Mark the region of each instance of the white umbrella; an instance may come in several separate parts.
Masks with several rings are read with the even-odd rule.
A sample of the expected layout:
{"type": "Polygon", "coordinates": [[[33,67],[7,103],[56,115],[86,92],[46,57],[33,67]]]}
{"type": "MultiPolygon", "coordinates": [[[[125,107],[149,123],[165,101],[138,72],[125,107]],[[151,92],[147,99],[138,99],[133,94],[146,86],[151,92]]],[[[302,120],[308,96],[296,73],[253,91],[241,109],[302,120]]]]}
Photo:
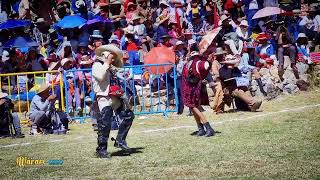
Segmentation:
{"type": "Polygon", "coordinates": [[[258,10],[252,18],[252,19],[256,19],[269,16],[275,15],[279,14],[284,13],[286,12],[280,8],[276,7],[265,7],[265,8],[258,10]]]}

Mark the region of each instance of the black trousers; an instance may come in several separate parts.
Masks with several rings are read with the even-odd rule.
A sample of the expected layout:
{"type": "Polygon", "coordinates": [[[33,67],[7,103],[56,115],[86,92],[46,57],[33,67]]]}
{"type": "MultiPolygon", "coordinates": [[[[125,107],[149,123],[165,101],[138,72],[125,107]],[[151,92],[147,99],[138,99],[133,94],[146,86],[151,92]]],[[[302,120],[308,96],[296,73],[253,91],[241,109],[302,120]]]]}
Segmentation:
{"type": "Polygon", "coordinates": [[[123,143],[126,144],[126,138],[131,127],[133,122],[134,116],[132,111],[130,110],[126,110],[128,111],[121,111],[120,116],[120,117],[122,120],[122,121],[119,126],[118,133],[116,139],[119,143],[123,143]]]}
{"type": "MultiPolygon", "coordinates": [[[[98,146],[96,150],[98,154],[103,154],[107,153],[107,151],[108,141],[111,129],[113,110],[110,106],[106,106],[108,107],[104,107],[100,113],[100,115],[97,119],[98,129],[98,146]]],[[[118,134],[116,138],[116,139],[119,143],[123,143],[126,144],[126,138],[131,127],[133,122],[134,116],[132,111],[128,112],[129,111],[121,111],[120,116],[122,120],[122,121],[119,126],[118,134]]]]}
{"type": "Polygon", "coordinates": [[[97,120],[98,128],[98,133],[97,131],[98,136],[97,140],[98,146],[96,149],[97,153],[104,154],[102,153],[107,153],[107,151],[108,141],[111,129],[111,125],[113,113],[112,107],[110,106],[106,106],[108,107],[104,107],[100,113],[100,114],[97,120]]]}

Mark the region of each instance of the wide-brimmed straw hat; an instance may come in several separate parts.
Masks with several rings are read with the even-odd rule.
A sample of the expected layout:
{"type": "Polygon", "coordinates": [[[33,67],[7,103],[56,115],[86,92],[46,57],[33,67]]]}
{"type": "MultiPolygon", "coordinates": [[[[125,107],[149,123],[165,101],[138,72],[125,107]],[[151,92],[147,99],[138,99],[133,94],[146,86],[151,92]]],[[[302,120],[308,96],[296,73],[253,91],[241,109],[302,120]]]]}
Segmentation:
{"type": "Polygon", "coordinates": [[[298,35],[298,39],[301,38],[307,38],[306,34],[304,33],[299,33],[298,35]]]}
{"type": "Polygon", "coordinates": [[[138,20],[143,18],[142,17],[136,14],[134,14],[132,18],[132,21],[138,20]]]}
{"type": "Polygon", "coordinates": [[[126,34],[135,34],[134,27],[130,25],[125,28],[123,28],[123,30],[125,33],[126,34]]]}
{"type": "Polygon", "coordinates": [[[61,60],[61,65],[62,67],[66,65],[65,64],[68,62],[71,62],[72,64],[72,59],[70,58],[65,58],[61,60]]]}
{"type": "Polygon", "coordinates": [[[194,51],[190,53],[190,59],[191,57],[200,56],[199,52],[195,51],[194,51]]]}
{"type": "Polygon", "coordinates": [[[130,5],[131,6],[138,6],[132,2],[129,2],[127,6],[129,10],[130,5]]]}
{"type": "Polygon", "coordinates": [[[222,22],[226,20],[231,20],[230,17],[231,16],[223,15],[222,15],[220,19],[221,23],[222,22]]]}
{"type": "Polygon", "coordinates": [[[247,20],[243,20],[240,22],[240,26],[243,26],[248,27],[249,25],[248,26],[248,21],[247,20]]]}
{"type": "Polygon", "coordinates": [[[175,45],[177,46],[186,44],[184,42],[179,40],[180,41],[177,41],[175,45]]]}
{"type": "Polygon", "coordinates": [[[223,64],[225,64],[234,65],[238,63],[239,63],[239,59],[237,58],[236,57],[236,56],[229,54],[227,56],[226,54],[225,61],[220,62],[223,64]]]}
{"type": "Polygon", "coordinates": [[[38,94],[45,92],[50,90],[50,86],[45,84],[41,85],[37,93],[38,94]]]}
{"type": "Polygon", "coordinates": [[[9,95],[6,93],[0,92],[0,99],[7,97],[9,95]]]}
{"type": "Polygon", "coordinates": [[[217,46],[216,51],[214,54],[215,56],[219,55],[226,54],[226,50],[225,52],[222,47],[218,47],[217,46]]]}
{"type": "Polygon", "coordinates": [[[5,50],[2,52],[2,60],[3,62],[9,60],[10,59],[9,54],[9,52],[5,50]]]}
{"type": "Polygon", "coordinates": [[[58,66],[59,68],[60,62],[52,62],[49,64],[48,71],[51,71],[57,68],[58,66]]]}
{"type": "Polygon", "coordinates": [[[164,5],[168,7],[170,7],[170,5],[166,2],[168,1],[162,0],[159,2],[159,5],[163,4],[164,5]]]}
{"type": "Polygon", "coordinates": [[[103,52],[107,51],[113,54],[114,56],[114,60],[113,65],[117,67],[122,67],[123,65],[122,58],[123,60],[123,54],[121,50],[116,46],[111,44],[107,45],[103,45],[99,47],[95,50],[96,55],[99,57],[101,57],[103,52]]]}
{"type": "MultiPolygon", "coordinates": [[[[6,93],[0,92],[0,99],[5,98],[9,95],[6,93]]],[[[4,104],[6,102],[0,102],[0,105],[4,104]]]]}
{"type": "Polygon", "coordinates": [[[113,34],[113,36],[112,34],[109,40],[109,43],[116,42],[118,45],[120,42],[120,41],[117,35],[113,34]]]}
{"type": "Polygon", "coordinates": [[[110,5],[121,4],[120,0],[110,0],[109,3],[110,5]]]}

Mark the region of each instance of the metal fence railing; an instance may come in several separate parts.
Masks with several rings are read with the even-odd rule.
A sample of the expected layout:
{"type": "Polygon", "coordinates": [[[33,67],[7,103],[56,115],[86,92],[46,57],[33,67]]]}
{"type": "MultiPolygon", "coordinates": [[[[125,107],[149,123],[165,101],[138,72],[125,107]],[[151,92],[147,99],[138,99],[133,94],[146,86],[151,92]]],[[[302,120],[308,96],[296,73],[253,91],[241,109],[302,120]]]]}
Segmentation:
{"type": "Polygon", "coordinates": [[[0,90],[3,92],[8,93],[9,97],[13,102],[15,106],[13,110],[14,112],[18,113],[19,117],[22,122],[26,122],[29,118],[29,114],[31,101],[38,91],[41,85],[46,84],[51,86],[51,90],[53,95],[58,95],[57,99],[56,104],[63,111],[65,110],[63,88],[63,76],[61,72],[57,71],[41,71],[37,72],[28,72],[18,73],[0,74],[0,90]]]}
{"type": "MultiPolygon", "coordinates": [[[[143,65],[125,66],[117,71],[116,83],[122,87],[133,108],[133,110],[136,115],[149,114],[154,114],[163,113],[166,117],[169,112],[177,112],[178,100],[176,82],[177,77],[176,70],[176,66],[173,64],[153,64],[151,65],[143,65]],[[138,74],[132,73],[138,69],[143,70],[138,74]],[[153,74],[149,72],[150,68],[153,68],[153,72],[157,71],[153,74]],[[165,71],[161,75],[158,71],[165,71]]],[[[91,69],[75,69],[63,72],[66,111],[73,119],[77,119],[81,122],[92,116],[91,112],[92,108],[91,107],[95,98],[92,88],[93,79],[91,69]]]]}
{"type": "MultiPolygon", "coordinates": [[[[74,69],[61,72],[59,71],[48,71],[0,74],[0,90],[9,94],[9,98],[12,99],[15,105],[14,112],[18,113],[22,121],[29,119],[29,114],[31,101],[38,91],[39,87],[43,84],[50,85],[52,93],[58,96],[54,106],[59,109],[68,113],[72,119],[76,119],[83,123],[85,119],[92,117],[92,106],[95,100],[93,89],[92,69],[74,69]]],[[[123,88],[128,99],[133,108],[135,115],[152,114],[157,114],[161,113],[166,116],[171,112],[177,112],[178,106],[177,84],[176,79],[177,79],[176,68],[175,64],[154,64],[150,65],[143,65],[125,66],[117,71],[115,80],[117,84],[123,88]]]]}

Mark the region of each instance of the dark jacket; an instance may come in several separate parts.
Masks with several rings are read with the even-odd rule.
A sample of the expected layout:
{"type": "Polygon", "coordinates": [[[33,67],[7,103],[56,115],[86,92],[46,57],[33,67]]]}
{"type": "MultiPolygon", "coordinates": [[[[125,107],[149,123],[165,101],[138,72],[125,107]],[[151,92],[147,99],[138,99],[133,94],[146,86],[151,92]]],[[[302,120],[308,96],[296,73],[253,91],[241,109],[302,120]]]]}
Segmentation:
{"type": "Polygon", "coordinates": [[[222,66],[219,70],[219,75],[222,82],[223,87],[237,87],[236,82],[236,80],[232,80],[226,81],[225,80],[236,77],[241,77],[241,71],[236,67],[232,68],[232,69],[227,67],[225,64],[224,66],[222,66]]]}

